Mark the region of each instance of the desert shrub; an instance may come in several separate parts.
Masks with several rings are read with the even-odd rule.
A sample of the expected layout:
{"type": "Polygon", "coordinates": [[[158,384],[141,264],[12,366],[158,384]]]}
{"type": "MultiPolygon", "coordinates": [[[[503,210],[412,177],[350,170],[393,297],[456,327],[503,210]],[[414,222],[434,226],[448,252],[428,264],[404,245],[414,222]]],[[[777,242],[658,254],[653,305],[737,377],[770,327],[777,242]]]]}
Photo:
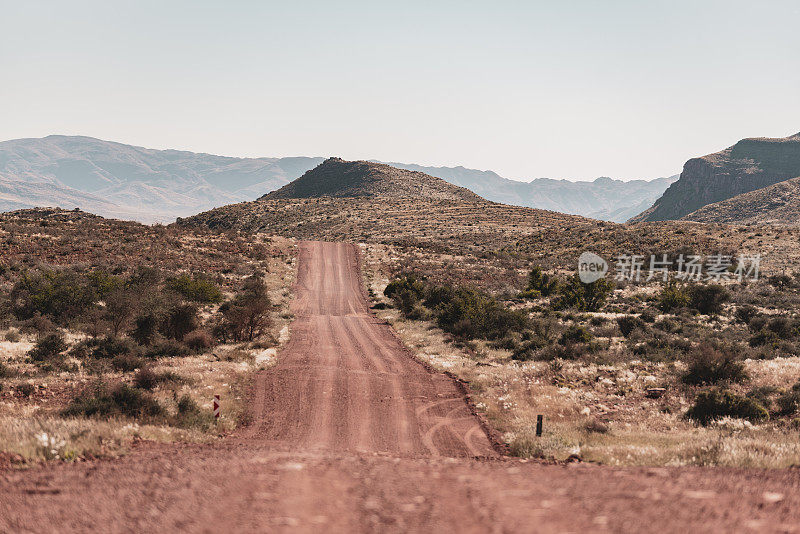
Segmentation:
{"type": "Polygon", "coordinates": [[[20,334],[17,330],[13,329],[9,329],[4,335],[4,340],[12,343],[16,343],[19,342],[21,338],[20,334]]]}
{"type": "Polygon", "coordinates": [[[690,303],[691,307],[698,310],[701,314],[710,315],[714,315],[719,314],[722,310],[722,305],[730,299],[730,293],[722,285],[716,284],[711,284],[703,285],[699,284],[691,287],[689,293],[690,303]]]}
{"type": "Polygon", "coordinates": [[[559,340],[560,345],[565,345],[577,343],[587,343],[593,339],[591,332],[583,326],[576,325],[572,325],[563,332],[559,340]]]}
{"type": "Polygon", "coordinates": [[[511,332],[524,330],[528,323],[528,318],[526,312],[507,309],[490,296],[480,290],[462,287],[451,291],[436,307],[434,312],[438,326],[444,330],[456,336],[467,339],[485,339],[492,340],[501,338],[511,332]]]}
{"type": "Polygon", "coordinates": [[[220,309],[223,317],[223,332],[230,336],[237,341],[251,341],[267,332],[271,324],[270,312],[272,305],[267,289],[260,274],[254,274],[245,281],[243,288],[233,299],[223,304],[220,309]]]}
{"type": "Polygon", "coordinates": [[[139,369],[134,378],[134,386],[140,389],[151,391],[160,384],[169,382],[174,383],[179,383],[184,382],[183,378],[175,373],[170,371],[155,373],[150,367],[144,366],[139,369]]]}
{"type": "Polygon", "coordinates": [[[389,298],[393,299],[396,294],[406,291],[411,293],[415,296],[417,300],[421,300],[425,294],[426,288],[424,282],[420,280],[413,274],[409,274],[398,278],[389,283],[384,290],[384,295],[389,298]]]}
{"type": "Polygon", "coordinates": [[[748,378],[744,364],[731,349],[718,348],[706,343],[702,343],[698,347],[691,351],[688,357],[689,363],[689,368],[682,378],[684,383],[697,385],[702,384],[714,384],[720,382],[743,382],[748,378]]]}
{"type": "Polygon", "coordinates": [[[12,369],[6,365],[4,363],[0,362],[0,378],[10,378],[16,375],[16,372],[12,369]]]}
{"type": "Polygon", "coordinates": [[[99,299],[105,299],[111,292],[122,288],[126,284],[122,278],[113,275],[102,269],[98,269],[87,274],[87,279],[91,288],[94,290],[99,299]]]}
{"type": "Polygon", "coordinates": [[[424,312],[420,307],[420,303],[418,295],[412,290],[406,288],[402,288],[393,292],[392,299],[395,305],[400,311],[403,316],[412,319],[419,319],[424,316],[424,312]]]}
{"type": "Polygon", "coordinates": [[[168,338],[182,341],[187,334],[197,328],[197,320],[198,310],[193,304],[178,304],[168,310],[160,325],[160,330],[163,335],[168,338]]]}
{"type": "Polygon", "coordinates": [[[784,316],[778,316],[769,320],[766,326],[767,329],[772,332],[781,339],[792,339],[797,336],[798,328],[797,322],[784,316]]]}
{"type": "Polygon", "coordinates": [[[656,314],[652,311],[649,309],[645,309],[645,310],[641,312],[639,316],[642,321],[646,323],[654,323],[656,320],[656,314]]]}
{"type": "Polygon", "coordinates": [[[166,287],[180,294],[190,301],[204,304],[221,302],[223,298],[222,294],[218,286],[211,280],[202,276],[189,277],[186,273],[177,277],[166,280],[166,287]]]}
{"type": "Polygon", "coordinates": [[[779,409],[779,413],[782,415],[792,415],[796,413],[800,410],[800,381],[792,386],[792,388],[782,394],[777,398],[777,402],[779,409]]]}
{"type": "Polygon", "coordinates": [[[19,383],[15,388],[18,394],[25,398],[31,397],[35,391],[35,387],[32,383],[28,382],[19,383]]]}
{"type": "Polygon", "coordinates": [[[201,428],[206,429],[211,427],[214,423],[213,414],[209,411],[202,410],[194,400],[188,395],[182,395],[177,402],[177,413],[172,422],[175,426],[182,428],[201,428]]]}
{"type": "Polygon", "coordinates": [[[580,311],[595,312],[601,309],[610,295],[613,289],[613,282],[603,278],[588,284],[581,282],[579,277],[577,274],[567,279],[567,282],[559,286],[558,291],[559,295],[553,306],[560,309],[574,308],[580,311]]]}
{"type": "Polygon", "coordinates": [[[668,312],[688,306],[690,301],[688,293],[683,287],[679,286],[675,280],[670,280],[663,288],[660,293],[658,299],[658,306],[661,311],[668,312]]]}
{"type": "Polygon", "coordinates": [[[33,348],[27,354],[32,361],[39,362],[47,361],[59,356],[63,351],[67,350],[68,347],[62,335],[58,333],[54,333],[45,336],[39,339],[33,348]]]}
{"type": "Polygon", "coordinates": [[[93,387],[83,391],[73,399],[69,405],[62,413],[67,416],[105,417],[122,416],[133,418],[151,418],[162,416],[165,412],[164,408],[150,394],[121,383],[114,387],[108,387],[102,384],[98,384],[93,387]]]}
{"type": "Polygon", "coordinates": [[[619,317],[617,319],[617,323],[624,337],[629,337],[632,332],[637,329],[645,329],[646,326],[643,320],[635,316],[631,315],[619,317]]]}
{"type": "Polygon", "coordinates": [[[130,353],[125,353],[114,357],[111,361],[112,368],[122,372],[131,372],[141,368],[144,366],[144,361],[138,355],[130,353]]]}
{"type": "Polygon", "coordinates": [[[550,275],[544,272],[540,266],[534,266],[528,276],[528,283],[522,296],[530,298],[540,295],[546,297],[552,294],[556,291],[558,284],[558,280],[550,275]]]}
{"type": "Polygon", "coordinates": [[[139,315],[134,322],[134,327],[130,335],[137,343],[143,346],[148,346],[152,344],[156,338],[159,321],[155,314],[150,313],[150,314],[139,315]]]}
{"type": "Polygon", "coordinates": [[[693,405],[685,414],[687,418],[695,421],[704,426],[724,417],[730,417],[750,420],[754,422],[763,421],[769,417],[768,411],[760,404],[754,400],[734,393],[727,390],[712,389],[698,394],[693,405]]]}
{"type": "MultiPolygon", "coordinates": [[[[759,316],[759,312],[756,307],[748,304],[744,304],[746,305],[740,306],[736,309],[735,316],[738,321],[745,324],[749,324],[753,319],[759,316]]],[[[760,331],[760,328],[756,329],[760,331]]]]}
{"type": "Polygon", "coordinates": [[[184,337],[184,342],[188,348],[195,352],[200,353],[210,348],[214,345],[214,339],[210,332],[202,329],[198,329],[191,332],[184,337]]]}
{"type": "Polygon", "coordinates": [[[683,338],[653,331],[640,342],[632,346],[632,352],[636,355],[651,361],[670,361],[684,356],[691,348],[691,343],[683,338]]]}
{"type": "Polygon", "coordinates": [[[769,284],[779,290],[784,290],[790,288],[794,285],[792,277],[786,274],[779,274],[770,276],[767,280],[769,284]]]}
{"type": "Polygon", "coordinates": [[[97,294],[90,285],[87,279],[72,271],[59,271],[51,270],[33,274],[24,273],[12,289],[11,296],[14,314],[20,319],[29,319],[38,314],[49,317],[63,324],[67,320],[80,316],[93,306],[97,299],[97,294]]]}
{"type": "Polygon", "coordinates": [[[766,328],[769,321],[768,317],[761,315],[757,315],[748,320],[748,328],[754,332],[758,332],[766,328]]]}
{"type": "Polygon", "coordinates": [[[150,359],[183,357],[191,354],[191,350],[184,343],[173,340],[163,340],[153,344],[147,348],[144,354],[145,357],[150,359]]]}
{"type": "Polygon", "coordinates": [[[118,356],[130,354],[137,355],[140,351],[139,347],[130,339],[114,337],[109,336],[107,337],[87,340],[80,343],[79,347],[85,348],[88,356],[97,359],[104,359],[111,360],[118,356]]]}

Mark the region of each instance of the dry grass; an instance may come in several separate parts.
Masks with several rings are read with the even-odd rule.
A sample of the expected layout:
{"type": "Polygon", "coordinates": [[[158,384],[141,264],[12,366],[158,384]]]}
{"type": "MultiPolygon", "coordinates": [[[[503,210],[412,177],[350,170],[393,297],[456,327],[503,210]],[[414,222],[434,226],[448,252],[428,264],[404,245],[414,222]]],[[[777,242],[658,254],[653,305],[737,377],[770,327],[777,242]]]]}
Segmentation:
{"type": "MultiPolygon", "coordinates": [[[[8,290],[17,274],[30,267],[104,268],[118,272],[140,264],[155,265],[169,272],[204,272],[214,276],[227,297],[232,295],[251,272],[261,271],[273,306],[269,331],[256,342],[218,345],[202,353],[145,360],[148,369],[162,378],[150,392],[168,416],[142,422],[123,418],[67,418],[59,415],[76,395],[100,382],[105,384],[134,383],[138,371],[122,372],[106,367],[99,372],[81,360],[67,357],[64,365],[46,369],[26,357],[39,335],[33,330],[21,332],[18,327],[0,328],[0,460],[22,465],[45,460],[66,460],[123,455],[135,440],[203,442],[234,429],[244,419],[249,381],[255,371],[274,365],[276,352],[288,339],[290,290],[295,276],[296,246],[292,240],[261,235],[246,237],[175,230],[102,219],[72,212],[48,211],[37,215],[25,213],[0,216],[0,249],[4,249],[0,289],[8,290]],[[188,422],[177,417],[180,398],[189,398],[201,409],[198,417],[188,422]],[[214,425],[211,405],[215,393],[221,396],[221,418],[214,425]]],[[[69,326],[59,328],[70,346],[87,338],[89,334],[69,326]]],[[[217,313],[217,303],[200,307],[200,321],[206,321],[217,313]]]]}
{"type": "MultiPolygon", "coordinates": [[[[575,455],[586,461],[617,465],[711,465],[777,468],[800,464],[800,443],[797,424],[791,420],[776,420],[758,424],[725,418],[710,427],[697,426],[683,417],[698,389],[681,384],[680,377],[687,365],[681,361],[648,361],[632,357],[612,321],[595,329],[611,335],[610,346],[592,361],[513,361],[510,351],[495,348],[483,341],[459,342],[429,322],[405,319],[395,308],[375,310],[380,317],[390,322],[406,345],[423,361],[440,370],[451,372],[469,383],[478,409],[501,434],[514,455],[562,460],[575,455]],[[535,437],[536,417],[544,414],[544,435],[535,437]],[[662,387],[667,390],[661,398],[649,398],[647,388],[662,387]]],[[[738,391],[765,386],[784,388],[800,379],[800,356],[768,360],[746,360],[745,365],[750,378],[747,384],[732,386],[738,391]]],[[[371,294],[379,301],[392,273],[391,263],[403,263],[391,247],[365,244],[365,279],[371,294]]],[[[728,319],[722,321],[736,336],[747,330],[728,319]]],[[[649,290],[626,288],[620,297],[626,299],[649,290]]],[[[615,313],[583,314],[582,321],[592,317],[617,317],[615,313]]],[[[689,328],[686,334],[700,339],[704,331],[689,328]]]]}

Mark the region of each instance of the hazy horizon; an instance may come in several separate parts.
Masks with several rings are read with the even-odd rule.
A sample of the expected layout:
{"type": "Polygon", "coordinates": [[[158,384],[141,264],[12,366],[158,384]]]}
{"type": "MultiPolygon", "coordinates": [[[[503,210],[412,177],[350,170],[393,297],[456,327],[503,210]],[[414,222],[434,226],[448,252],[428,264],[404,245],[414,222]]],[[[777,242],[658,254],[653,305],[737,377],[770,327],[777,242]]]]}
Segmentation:
{"type": "Polygon", "coordinates": [[[665,177],[678,173],[686,159],[718,151],[745,137],[783,137],[800,131],[799,5],[786,0],[753,4],[745,2],[583,2],[561,5],[539,2],[524,4],[405,3],[402,8],[358,2],[291,5],[273,2],[90,2],[5,3],[5,31],[0,36],[0,66],[6,76],[0,87],[0,138],[11,139],[52,135],[82,135],[155,149],[175,149],[239,157],[330,156],[489,170],[509,179],[528,181],[540,177],[586,182],[602,176],[625,180],[665,177]]]}

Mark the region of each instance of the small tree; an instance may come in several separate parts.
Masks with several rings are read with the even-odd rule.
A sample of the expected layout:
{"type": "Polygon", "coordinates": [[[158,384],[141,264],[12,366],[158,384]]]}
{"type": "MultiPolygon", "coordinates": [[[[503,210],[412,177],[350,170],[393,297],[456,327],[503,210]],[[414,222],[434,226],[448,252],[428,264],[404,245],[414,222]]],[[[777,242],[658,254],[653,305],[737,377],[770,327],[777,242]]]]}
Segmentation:
{"type": "Polygon", "coordinates": [[[271,324],[270,313],[272,304],[261,275],[255,274],[246,280],[242,291],[231,300],[222,305],[220,309],[225,322],[225,329],[237,341],[246,340],[251,341],[264,333],[271,324]]]}
{"type": "Polygon", "coordinates": [[[601,309],[610,295],[614,287],[612,282],[604,278],[599,279],[593,282],[586,284],[581,281],[577,273],[574,276],[570,277],[564,285],[560,286],[559,291],[560,295],[556,305],[562,308],[575,308],[581,311],[597,312],[601,309]]]}
{"type": "Polygon", "coordinates": [[[557,290],[558,283],[557,279],[544,272],[540,266],[534,266],[530,272],[528,278],[528,284],[524,293],[538,292],[542,296],[547,297],[557,290]]]}
{"type": "Polygon", "coordinates": [[[179,304],[168,311],[162,323],[161,328],[162,334],[169,338],[182,341],[187,334],[197,328],[197,309],[194,305],[188,304],[179,304]]]}
{"type": "Polygon", "coordinates": [[[131,292],[125,289],[119,288],[112,290],[107,294],[105,304],[105,315],[110,324],[114,336],[119,335],[120,330],[127,325],[137,310],[137,300],[131,292]]]}

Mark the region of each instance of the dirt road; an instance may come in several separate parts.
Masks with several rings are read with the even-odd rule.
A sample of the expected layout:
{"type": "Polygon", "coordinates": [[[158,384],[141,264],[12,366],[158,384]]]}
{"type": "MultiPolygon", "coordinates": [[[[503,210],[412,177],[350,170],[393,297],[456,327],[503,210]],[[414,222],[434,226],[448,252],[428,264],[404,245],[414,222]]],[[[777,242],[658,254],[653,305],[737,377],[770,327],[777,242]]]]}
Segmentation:
{"type": "Polygon", "coordinates": [[[301,247],[291,340],[274,368],[259,375],[253,401],[254,425],[214,445],[144,446],[121,460],[70,465],[56,464],[33,470],[0,472],[0,532],[130,532],[157,531],[228,532],[270,531],[393,532],[417,531],[502,532],[687,532],[800,531],[800,470],[662,469],[543,465],[498,456],[455,384],[445,376],[431,373],[411,358],[387,327],[369,313],[361,287],[355,247],[338,244],[306,243],[301,247]]]}

